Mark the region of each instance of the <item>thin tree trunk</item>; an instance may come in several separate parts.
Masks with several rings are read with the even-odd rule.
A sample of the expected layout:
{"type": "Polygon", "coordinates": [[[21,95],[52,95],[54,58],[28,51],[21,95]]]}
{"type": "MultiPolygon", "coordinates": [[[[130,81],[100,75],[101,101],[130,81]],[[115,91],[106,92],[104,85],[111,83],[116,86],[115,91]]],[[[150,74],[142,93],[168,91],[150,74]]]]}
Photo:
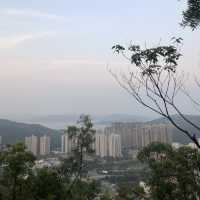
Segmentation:
{"type": "Polygon", "coordinates": [[[17,183],[16,185],[17,181],[17,178],[15,176],[14,178],[12,190],[12,200],[16,200],[16,187],[17,183]]]}

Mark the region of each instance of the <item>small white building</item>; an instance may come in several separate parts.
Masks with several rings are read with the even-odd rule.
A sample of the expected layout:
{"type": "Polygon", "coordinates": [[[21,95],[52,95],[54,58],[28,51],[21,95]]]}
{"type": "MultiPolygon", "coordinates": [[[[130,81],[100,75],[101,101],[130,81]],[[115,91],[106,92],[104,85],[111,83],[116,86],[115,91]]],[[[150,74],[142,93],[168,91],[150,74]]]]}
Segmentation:
{"type": "Polygon", "coordinates": [[[172,146],[174,149],[178,149],[183,145],[177,142],[173,142],[172,145],[172,146]]]}

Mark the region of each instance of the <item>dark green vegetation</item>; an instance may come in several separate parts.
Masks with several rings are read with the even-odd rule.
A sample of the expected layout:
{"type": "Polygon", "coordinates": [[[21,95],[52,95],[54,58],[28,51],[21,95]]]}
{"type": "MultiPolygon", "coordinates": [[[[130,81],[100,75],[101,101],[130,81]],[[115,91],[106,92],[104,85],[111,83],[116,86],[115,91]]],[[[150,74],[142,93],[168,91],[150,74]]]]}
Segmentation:
{"type": "Polygon", "coordinates": [[[71,171],[75,171],[75,177],[80,178],[82,177],[84,169],[86,165],[85,160],[85,156],[90,154],[94,153],[93,144],[95,139],[94,134],[95,134],[95,130],[93,129],[93,125],[91,120],[89,116],[82,115],[77,123],[79,125],[75,126],[69,126],[66,131],[69,137],[73,142],[72,156],[69,158],[71,171]]]}
{"type": "Polygon", "coordinates": [[[0,154],[0,199],[3,200],[65,200],[70,199],[75,200],[84,199],[93,200],[98,195],[99,191],[97,183],[91,180],[88,182],[82,172],[85,170],[86,164],[82,159],[89,153],[91,153],[91,144],[93,140],[93,133],[92,124],[89,116],[81,116],[80,120],[76,126],[70,127],[68,128],[67,132],[76,142],[74,145],[73,151],[71,157],[63,160],[61,165],[56,168],[51,168],[35,169],[34,166],[35,157],[30,153],[25,151],[25,146],[20,143],[10,146],[3,150],[0,154]]]}
{"type": "Polygon", "coordinates": [[[193,30],[199,27],[200,23],[200,0],[188,0],[188,6],[187,10],[183,12],[183,19],[182,24],[184,27],[187,26],[191,27],[193,30]]]}
{"type": "MultiPolygon", "coordinates": [[[[140,161],[119,161],[109,160],[106,162],[101,162],[85,163],[83,158],[87,154],[91,152],[89,147],[91,143],[81,139],[86,137],[82,137],[90,135],[89,138],[93,135],[93,131],[90,120],[82,121],[82,125],[74,127],[77,134],[73,134],[73,137],[79,137],[79,143],[74,149],[72,156],[68,159],[64,159],[60,166],[53,168],[48,168],[36,169],[34,166],[35,157],[30,153],[25,151],[24,145],[20,143],[9,147],[0,154],[0,199],[4,200],[92,200],[96,199],[103,200],[121,200],[144,199],[166,200],[175,199],[183,199],[187,200],[200,198],[200,180],[199,176],[200,170],[200,153],[195,149],[185,147],[175,150],[168,144],[152,143],[139,152],[138,157],[140,161]],[[108,174],[102,179],[116,184],[115,190],[103,190],[99,181],[95,181],[87,177],[87,171],[94,168],[100,172],[107,169],[108,174]],[[144,180],[146,188],[137,183],[144,180]],[[84,145],[85,151],[81,152],[81,145],[84,145]]],[[[68,130],[72,131],[72,126],[68,130]]]]}
{"type": "MultiPolygon", "coordinates": [[[[117,188],[117,192],[109,192],[102,191],[99,183],[87,178],[80,172],[80,157],[74,157],[75,163],[79,163],[79,167],[71,168],[70,160],[64,160],[61,166],[54,168],[49,168],[35,169],[34,166],[35,157],[30,153],[25,151],[25,146],[21,143],[11,146],[0,154],[0,164],[1,168],[0,179],[0,199],[5,200],[67,200],[67,199],[78,200],[108,199],[113,200],[150,199],[161,200],[181,199],[190,200],[200,198],[200,179],[198,175],[200,172],[200,154],[197,150],[186,147],[182,147],[175,151],[170,145],[157,143],[153,143],[141,150],[138,155],[141,164],[136,161],[124,161],[120,163],[117,161],[109,161],[103,165],[102,169],[110,171],[112,182],[119,184],[117,188]],[[134,175],[138,174],[135,179],[130,181],[126,179],[123,181],[115,179],[116,173],[121,173],[124,168],[128,169],[127,178],[131,178],[131,173],[134,175]],[[146,189],[137,183],[141,180],[146,182],[146,189]]],[[[123,172],[122,176],[126,177],[126,172],[123,172]]],[[[102,168],[98,167],[99,171],[102,168]]]]}
{"type": "Polygon", "coordinates": [[[151,170],[149,179],[147,182],[147,186],[149,186],[150,193],[149,195],[153,199],[161,199],[165,200],[178,199],[182,200],[183,199],[187,200],[194,199],[198,199],[200,196],[200,176],[199,178],[200,170],[200,154],[197,149],[192,149],[188,147],[182,147],[177,150],[172,149],[171,145],[156,143],[154,143],[144,148],[138,155],[139,160],[143,162],[148,164],[151,170]]]}
{"type": "Polygon", "coordinates": [[[25,151],[24,145],[19,143],[19,144],[10,147],[5,151],[1,153],[0,160],[1,167],[0,182],[0,199],[3,200],[63,200],[70,199],[77,200],[81,198],[84,199],[92,199],[97,195],[98,191],[97,185],[94,181],[87,182],[80,179],[74,178],[72,179],[74,172],[70,175],[61,170],[63,165],[58,168],[54,169],[47,168],[39,169],[34,169],[33,167],[35,159],[33,155],[25,151]]]}
{"type": "Polygon", "coordinates": [[[22,144],[18,144],[7,148],[8,149],[0,154],[1,174],[1,179],[0,177],[1,185],[1,190],[0,194],[2,199],[10,199],[14,200],[19,199],[20,195],[22,199],[26,199],[25,196],[29,195],[29,188],[28,184],[31,180],[32,175],[32,171],[31,168],[33,167],[35,158],[31,153],[25,152],[25,146],[22,144]]]}
{"type": "Polygon", "coordinates": [[[121,185],[118,190],[117,200],[145,199],[152,200],[183,200],[194,200],[199,199],[200,195],[200,179],[199,175],[200,171],[200,154],[197,149],[192,149],[188,147],[182,147],[178,150],[174,150],[170,145],[166,144],[156,143],[152,143],[139,152],[138,159],[143,163],[147,164],[149,168],[148,175],[143,185],[135,184],[136,185],[127,184],[121,185]]]}

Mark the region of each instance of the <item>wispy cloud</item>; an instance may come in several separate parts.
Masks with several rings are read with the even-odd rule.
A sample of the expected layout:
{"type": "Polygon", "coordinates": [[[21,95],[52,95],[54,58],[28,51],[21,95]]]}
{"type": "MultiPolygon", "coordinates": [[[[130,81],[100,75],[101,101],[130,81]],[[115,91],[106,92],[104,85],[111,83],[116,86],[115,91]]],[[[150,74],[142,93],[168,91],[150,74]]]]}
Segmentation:
{"type": "Polygon", "coordinates": [[[41,18],[49,20],[64,21],[65,21],[65,17],[63,16],[48,13],[35,10],[27,10],[11,9],[5,9],[0,11],[0,15],[3,16],[19,17],[28,18],[26,17],[31,18],[41,18]]]}
{"type": "Polygon", "coordinates": [[[66,59],[57,59],[52,62],[52,64],[58,66],[56,65],[60,66],[73,65],[81,65],[79,64],[84,65],[105,65],[105,62],[99,60],[83,59],[78,58],[74,59],[68,59],[64,58],[66,59]]]}
{"type": "Polygon", "coordinates": [[[50,36],[56,33],[50,32],[43,32],[41,33],[37,33],[33,34],[35,33],[21,35],[10,37],[8,37],[0,38],[0,49],[5,48],[13,48],[27,41],[29,41],[39,39],[45,37],[50,36]]]}

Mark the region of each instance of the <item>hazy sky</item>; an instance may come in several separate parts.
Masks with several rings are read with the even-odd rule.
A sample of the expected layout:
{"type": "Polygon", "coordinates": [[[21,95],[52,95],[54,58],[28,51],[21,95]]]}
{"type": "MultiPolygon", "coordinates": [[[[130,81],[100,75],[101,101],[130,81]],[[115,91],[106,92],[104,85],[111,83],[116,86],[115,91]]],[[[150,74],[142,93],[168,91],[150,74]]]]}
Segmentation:
{"type": "Polygon", "coordinates": [[[125,63],[124,59],[113,55],[111,48],[113,44],[118,43],[127,45],[132,41],[142,44],[146,42],[148,46],[157,44],[162,37],[162,44],[169,41],[172,36],[184,37],[184,56],[181,67],[187,71],[198,70],[200,63],[200,30],[193,32],[189,29],[183,30],[179,25],[181,18],[181,13],[184,8],[184,1],[165,0],[97,0],[55,0],[8,0],[6,1],[0,0],[0,54],[1,68],[0,78],[1,82],[0,87],[0,117],[11,116],[18,114],[52,114],[75,113],[91,113],[100,114],[109,113],[150,114],[134,102],[134,100],[119,87],[108,72],[106,66],[113,68],[121,66],[125,63]]]}

